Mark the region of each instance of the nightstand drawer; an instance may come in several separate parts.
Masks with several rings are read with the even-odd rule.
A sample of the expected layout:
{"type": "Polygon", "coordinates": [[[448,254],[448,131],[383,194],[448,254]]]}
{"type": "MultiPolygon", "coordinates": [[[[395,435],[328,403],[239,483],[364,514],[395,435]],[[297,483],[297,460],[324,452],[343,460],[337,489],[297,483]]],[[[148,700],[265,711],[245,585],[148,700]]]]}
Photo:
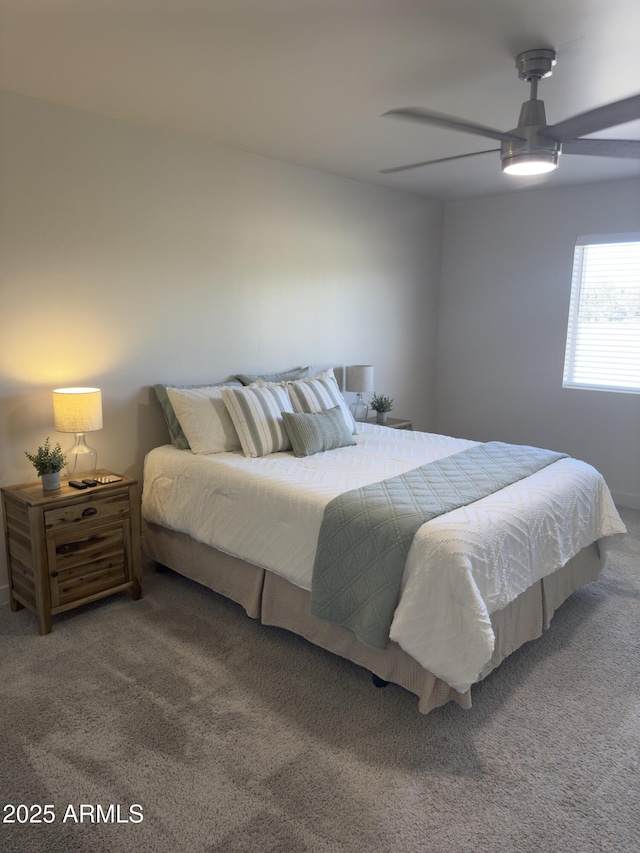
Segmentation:
{"type": "Polygon", "coordinates": [[[54,610],[75,601],[128,582],[131,578],[127,557],[128,523],[116,522],[91,528],[60,533],[48,540],[48,560],[50,571],[51,605],[54,610]]]}
{"type": "Polygon", "coordinates": [[[98,494],[79,503],[73,504],[54,509],[44,511],[45,529],[48,537],[51,533],[82,522],[92,522],[111,518],[126,517],[129,511],[129,499],[127,491],[116,494],[106,494],[102,497],[98,494]]]}

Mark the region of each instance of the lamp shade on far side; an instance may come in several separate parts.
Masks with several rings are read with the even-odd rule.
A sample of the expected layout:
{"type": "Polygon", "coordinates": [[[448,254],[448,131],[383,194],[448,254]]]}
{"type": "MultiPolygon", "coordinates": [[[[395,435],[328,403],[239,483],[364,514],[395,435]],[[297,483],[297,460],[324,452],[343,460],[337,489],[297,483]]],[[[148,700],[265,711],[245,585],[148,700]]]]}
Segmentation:
{"type": "Polygon", "coordinates": [[[362,395],[366,392],[371,393],[374,389],[374,368],[370,365],[354,365],[346,367],[345,386],[345,390],[349,392],[355,392],[357,395],[357,400],[350,408],[355,420],[360,421],[366,420],[368,416],[368,406],[363,402],[362,395]]]}
{"type": "Polygon", "coordinates": [[[97,452],[86,444],[85,433],[103,428],[101,390],[96,388],[65,388],[53,390],[53,403],[55,428],[58,432],[75,433],[75,442],[72,448],[66,452],[67,462],[67,473],[72,478],[81,475],[91,475],[95,473],[97,465],[97,452]]]}

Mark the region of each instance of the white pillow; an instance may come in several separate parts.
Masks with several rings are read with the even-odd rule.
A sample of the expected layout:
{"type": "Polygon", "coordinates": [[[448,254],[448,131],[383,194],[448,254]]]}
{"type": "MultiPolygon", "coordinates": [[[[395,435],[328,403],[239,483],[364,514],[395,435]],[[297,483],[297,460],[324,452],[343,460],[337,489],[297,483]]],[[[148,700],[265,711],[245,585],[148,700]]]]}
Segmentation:
{"type": "Polygon", "coordinates": [[[222,397],[222,387],[206,386],[189,389],[181,389],[168,387],[166,391],[177,418],[193,452],[197,454],[208,454],[241,449],[241,443],[222,397]]]}
{"type": "Polygon", "coordinates": [[[250,457],[258,457],[292,448],[282,417],[282,412],[294,412],[285,385],[271,384],[261,386],[255,385],[241,388],[227,387],[221,389],[222,397],[238,434],[244,454],[250,457]]]}
{"type": "Polygon", "coordinates": [[[298,380],[287,383],[289,394],[295,413],[317,413],[339,406],[347,426],[351,433],[357,433],[356,423],[340,391],[332,369],[330,368],[309,379],[298,380]]]}

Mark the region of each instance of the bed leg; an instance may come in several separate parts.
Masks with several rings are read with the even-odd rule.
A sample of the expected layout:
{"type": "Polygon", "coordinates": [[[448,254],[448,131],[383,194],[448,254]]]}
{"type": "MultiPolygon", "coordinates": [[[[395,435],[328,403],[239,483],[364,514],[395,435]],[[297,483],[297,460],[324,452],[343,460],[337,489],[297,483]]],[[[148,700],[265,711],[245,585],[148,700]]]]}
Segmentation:
{"type": "Polygon", "coordinates": [[[376,688],[383,688],[387,686],[389,682],[372,673],[372,682],[376,688]]]}

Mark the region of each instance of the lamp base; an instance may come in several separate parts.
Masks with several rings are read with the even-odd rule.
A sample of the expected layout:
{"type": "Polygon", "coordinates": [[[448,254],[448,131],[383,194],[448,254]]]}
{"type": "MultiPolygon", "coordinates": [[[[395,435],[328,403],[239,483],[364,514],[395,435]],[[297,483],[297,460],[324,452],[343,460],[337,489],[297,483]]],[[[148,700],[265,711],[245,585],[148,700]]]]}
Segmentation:
{"type": "Polygon", "coordinates": [[[84,433],[76,433],[75,442],[72,448],[66,452],[66,470],[70,478],[76,478],[81,475],[86,476],[95,474],[97,466],[97,454],[96,450],[87,445],[84,433]]]}
{"type": "Polygon", "coordinates": [[[363,422],[367,420],[369,412],[369,408],[363,401],[361,393],[357,393],[357,398],[355,403],[351,404],[350,410],[356,422],[363,422]]]}

